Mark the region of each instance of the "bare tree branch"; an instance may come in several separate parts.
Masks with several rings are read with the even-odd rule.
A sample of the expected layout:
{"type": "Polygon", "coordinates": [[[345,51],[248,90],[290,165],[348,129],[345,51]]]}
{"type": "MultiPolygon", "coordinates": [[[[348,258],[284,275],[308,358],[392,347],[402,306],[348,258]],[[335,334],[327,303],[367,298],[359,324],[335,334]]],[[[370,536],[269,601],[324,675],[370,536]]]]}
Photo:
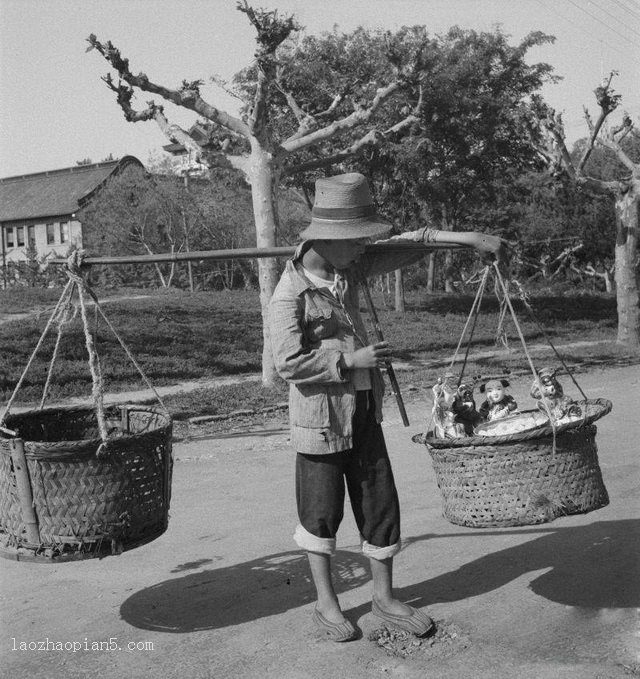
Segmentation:
{"type": "Polygon", "coordinates": [[[258,47],[255,54],[258,68],[258,75],[252,110],[249,119],[249,129],[253,135],[260,136],[264,133],[268,115],[268,90],[270,83],[276,81],[276,72],[277,66],[275,56],[276,50],[289,36],[294,31],[299,30],[299,26],[293,17],[279,18],[277,10],[269,11],[262,9],[255,10],[249,6],[247,0],[241,0],[237,5],[237,9],[246,15],[256,30],[258,47]]]}
{"type": "Polygon", "coordinates": [[[610,113],[618,107],[621,97],[622,96],[615,93],[611,86],[612,79],[618,73],[615,71],[611,71],[608,80],[594,90],[597,102],[600,108],[600,113],[594,125],[586,108],[585,109],[585,117],[591,133],[589,142],[579,163],[577,170],[578,174],[581,174],[600,134],[601,129],[610,113]]]}
{"type": "Polygon", "coordinates": [[[402,120],[386,130],[371,130],[361,137],[348,147],[329,157],[321,158],[303,163],[282,168],[285,175],[292,175],[301,172],[320,168],[343,162],[356,156],[360,153],[368,146],[378,143],[380,139],[385,138],[400,132],[405,128],[419,123],[419,119],[417,115],[418,104],[411,113],[402,120]]]}
{"type": "Polygon", "coordinates": [[[383,88],[379,88],[369,108],[360,107],[344,118],[335,121],[324,127],[314,131],[302,137],[293,136],[283,142],[281,147],[288,153],[292,153],[306,147],[328,139],[345,130],[352,129],[361,124],[368,122],[384,102],[400,89],[402,83],[398,79],[383,88]]]}
{"type": "Polygon", "coordinates": [[[201,80],[190,83],[183,82],[181,90],[173,90],[152,82],[144,73],[133,75],[129,68],[129,61],[121,56],[120,51],[109,41],[102,43],[92,33],[87,40],[91,49],[96,49],[111,65],[117,72],[122,80],[132,87],[136,87],[143,91],[157,94],[168,101],[193,111],[205,118],[245,137],[249,135],[248,127],[243,121],[209,104],[200,96],[199,87],[201,80]]]}
{"type": "Polygon", "coordinates": [[[633,173],[637,168],[637,164],[633,162],[626,152],[623,149],[621,145],[622,140],[633,130],[633,124],[629,116],[625,116],[620,126],[613,129],[598,140],[600,144],[614,151],[619,161],[629,170],[633,173]]]}

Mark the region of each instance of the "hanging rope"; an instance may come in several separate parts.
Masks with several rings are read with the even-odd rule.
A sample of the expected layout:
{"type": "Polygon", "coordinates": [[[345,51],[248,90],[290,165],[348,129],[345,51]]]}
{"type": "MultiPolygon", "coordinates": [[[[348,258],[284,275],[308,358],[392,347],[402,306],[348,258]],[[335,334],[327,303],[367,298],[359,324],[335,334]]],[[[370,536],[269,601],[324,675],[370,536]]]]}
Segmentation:
{"type": "Polygon", "coordinates": [[[565,370],[584,399],[588,400],[587,396],[578,383],[575,378],[572,371],[570,371],[563,358],[559,353],[544,328],[538,320],[529,302],[529,299],[527,294],[520,283],[514,279],[513,282],[518,290],[519,297],[528,311],[532,319],[545,338],[545,339],[552,349],[554,353],[563,366],[565,370]]]}
{"type": "MultiPolygon", "coordinates": [[[[148,388],[152,391],[167,416],[169,412],[157,391],[150,382],[140,365],[130,351],[121,337],[104,312],[97,297],[80,273],[80,269],[84,255],[84,251],[78,250],[72,254],[76,256],[69,260],[67,264],[68,275],[74,277],[78,282],[79,289],[84,290],[90,295],[95,305],[97,311],[105,322],[135,367],[148,388]]],[[[87,320],[85,323],[85,336],[87,336],[89,326],[87,320]]]]}
{"type": "MultiPolygon", "coordinates": [[[[535,380],[539,380],[539,377],[530,354],[522,331],[509,296],[508,291],[505,284],[499,269],[497,262],[494,262],[494,267],[496,274],[496,278],[502,289],[505,301],[511,313],[515,327],[522,344],[525,355],[528,361],[535,380]]],[[[552,428],[553,440],[552,454],[555,454],[556,448],[556,437],[557,429],[553,415],[547,398],[543,396],[543,403],[549,419],[552,428]]]]}
{"type": "Polygon", "coordinates": [[[104,313],[95,294],[83,277],[81,269],[84,251],[78,249],[68,258],[65,268],[69,279],[29,359],[0,419],[0,429],[12,435],[16,433],[2,427],[29,370],[53,323],[58,322],[58,334],[47,376],[40,405],[41,410],[48,394],[54,364],[58,355],[63,327],[68,323],[73,294],[77,289],[80,313],[82,320],[85,342],[89,358],[88,362],[92,380],[92,392],[93,406],[96,413],[100,437],[102,442],[95,454],[99,457],[106,454],[109,441],[104,409],[104,386],[99,357],[95,346],[95,342],[90,329],[85,293],[89,295],[95,304],[96,311],[94,325],[97,336],[98,312],[104,320],[138,371],[146,385],[151,389],[166,415],[170,417],[168,409],[118,333],[104,313]]]}
{"type": "Polygon", "coordinates": [[[462,381],[468,358],[474,333],[479,315],[480,308],[486,285],[489,273],[489,266],[487,265],[484,270],[482,278],[471,309],[466,321],[459,341],[453,356],[449,369],[451,371],[455,362],[468,327],[473,317],[473,323],[467,344],[463,364],[457,384],[459,388],[462,381]]]}
{"type": "MultiPolygon", "coordinates": [[[[489,273],[489,266],[487,265],[484,269],[480,283],[470,311],[468,315],[457,346],[449,366],[449,372],[451,372],[455,363],[468,328],[470,323],[473,322],[467,345],[462,368],[457,383],[458,388],[462,381],[467,362],[470,349],[478,318],[481,303],[489,273]]],[[[430,430],[433,425],[435,414],[435,408],[433,408],[426,429],[430,430]]],[[[434,392],[434,399],[437,397],[434,392]]]]}
{"type": "Polygon", "coordinates": [[[22,373],[0,419],[0,426],[3,425],[17,394],[20,389],[29,370],[52,324],[57,317],[58,313],[66,294],[73,285],[73,281],[68,281],[56,305],[52,314],[47,323],[43,332],[22,373]]]}
{"type": "Polygon", "coordinates": [[[58,328],[55,346],[47,373],[46,381],[44,386],[39,409],[42,410],[45,402],[48,395],[54,367],[58,354],[64,327],[76,314],[72,309],[72,301],[75,285],[71,285],[66,300],[64,304],[59,311],[55,320],[58,324],[58,328]]]}

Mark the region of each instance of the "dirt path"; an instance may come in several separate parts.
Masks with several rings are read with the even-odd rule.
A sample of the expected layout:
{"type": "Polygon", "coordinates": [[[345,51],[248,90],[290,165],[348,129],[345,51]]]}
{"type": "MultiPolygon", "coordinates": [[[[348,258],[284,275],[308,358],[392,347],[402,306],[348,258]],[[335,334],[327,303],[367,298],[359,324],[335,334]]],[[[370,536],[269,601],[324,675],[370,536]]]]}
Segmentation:
{"type": "MultiPolygon", "coordinates": [[[[536,526],[478,530],[450,524],[441,515],[441,500],[427,450],[409,439],[425,425],[425,405],[416,400],[407,405],[412,426],[405,429],[391,406],[384,426],[401,498],[405,548],[396,561],[395,581],[401,598],[427,610],[440,624],[437,639],[415,645],[385,634],[370,613],[370,586],[366,561],[360,554],[358,533],[348,508],[338,541],[336,583],[346,615],[363,630],[363,639],[340,646],[316,639],[311,622],[314,595],[305,560],[290,538],[296,521],[293,487],[293,452],[288,448],[286,427],[274,423],[271,428],[252,432],[237,431],[176,444],[170,529],[155,542],[117,557],[52,566],[0,560],[2,591],[1,661],[5,674],[16,679],[144,678],[195,679],[369,679],[376,677],[462,679],[621,679],[640,675],[637,609],[640,605],[639,477],[637,395],[640,391],[640,366],[595,370],[581,376],[580,384],[590,396],[612,399],[615,409],[597,424],[600,462],[611,503],[601,510],[536,526]],[[45,642],[113,642],[113,650],[44,651],[19,649],[20,642],[45,642]]],[[[516,379],[511,393],[523,402],[527,400],[528,380],[516,379]]]]}

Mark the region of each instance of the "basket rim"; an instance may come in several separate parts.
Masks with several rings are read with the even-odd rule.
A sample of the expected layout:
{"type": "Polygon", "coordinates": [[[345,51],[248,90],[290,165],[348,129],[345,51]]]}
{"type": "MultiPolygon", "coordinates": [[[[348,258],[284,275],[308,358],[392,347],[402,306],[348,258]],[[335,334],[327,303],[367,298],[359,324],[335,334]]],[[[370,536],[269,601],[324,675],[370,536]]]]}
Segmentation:
{"type": "MultiPolygon", "coordinates": [[[[524,432],[498,436],[475,436],[455,438],[438,438],[428,435],[433,432],[424,432],[413,436],[412,441],[435,449],[442,448],[464,448],[506,444],[540,438],[554,434],[554,426],[547,422],[524,432]]],[[[575,430],[587,427],[597,420],[609,413],[613,406],[611,400],[599,398],[597,399],[585,399],[575,402],[579,405],[585,405],[592,410],[584,418],[555,427],[555,434],[557,435],[568,430],[575,430]]],[[[538,412],[534,410],[529,410],[522,413],[538,412]]]]}
{"type": "MultiPolygon", "coordinates": [[[[38,447],[48,451],[56,451],[59,447],[70,448],[81,448],[97,446],[102,442],[102,438],[98,437],[60,441],[36,441],[18,436],[13,436],[0,429],[0,445],[11,441],[22,440],[25,444],[38,447]]],[[[92,406],[86,405],[62,405],[36,409],[26,410],[8,415],[5,423],[9,428],[15,418],[25,418],[34,416],[51,415],[58,413],[65,414],[81,412],[95,412],[92,406]]],[[[146,412],[160,417],[162,420],[152,432],[161,432],[172,426],[172,417],[158,407],[139,404],[118,403],[120,404],[111,404],[105,408],[106,411],[126,408],[127,412],[146,412]]],[[[146,432],[127,434],[116,439],[109,439],[125,442],[144,437],[151,432],[146,432]]],[[[33,452],[28,452],[27,457],[32,456],[33,452]]]]}

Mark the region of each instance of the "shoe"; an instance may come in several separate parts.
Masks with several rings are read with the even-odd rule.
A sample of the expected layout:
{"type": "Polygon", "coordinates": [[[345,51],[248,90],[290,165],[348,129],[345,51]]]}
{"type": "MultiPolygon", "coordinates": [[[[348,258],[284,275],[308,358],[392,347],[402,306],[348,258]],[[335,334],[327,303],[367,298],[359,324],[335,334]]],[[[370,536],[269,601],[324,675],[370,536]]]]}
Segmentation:
{"type": "Polygon", "coordinates": [[[405,615],[396,615],[386,612],[380,608],[375,599],[372,600],[372,613],[376,616],[392,626],[411,633],[418,637],[423,637],[427,636],[435,630],[435,623],[430,617],[418,609],[411,607],[412,613],[405,615]]]}
{"type": "Polygon", "coordinates": [[[313,613],[313,620],[321,632],[325,634],[327,638],[335,642],[347,642],[357,638],[358,634],[353,625],[347,620],[341,623],[333,623],[326,619],[316,608],[313,613]]]}

